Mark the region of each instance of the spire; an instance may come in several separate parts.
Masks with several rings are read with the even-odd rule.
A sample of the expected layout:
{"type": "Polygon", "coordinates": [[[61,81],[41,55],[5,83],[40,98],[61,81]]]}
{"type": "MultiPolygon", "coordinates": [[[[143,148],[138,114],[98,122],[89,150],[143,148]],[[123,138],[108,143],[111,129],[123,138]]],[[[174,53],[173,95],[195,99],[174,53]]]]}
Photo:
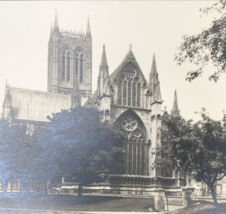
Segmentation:
{"type": "Polygon", "coordinates": [[[161,94],[160,87],[160,83],[158,79],[158,76],[156,63],[155,54],[153,54],[152,65],[151,71],[149,77],[149,86],[151,89],[153,96],[153,102],[157,101],[161,101],[161,94]]]}
{"type": "Polygon", "coordinates": [[[108,95],[110,95],[110,87],[109,72],[109,68],[107,62],[106,52],[105,49],[105,45],[103,45],[103,50],[102,54],[101,63],[99,68],[98,85],[97,83],[98,89],[98,94],[101,98],[103,95],[103,94],[108,95]]]}
{"type": "Polygon", "coordinates": [[[177,94],[176,90],[175,89],[174,96],[173,108],[171,112],[171,114],[174,116],[178,116],[176,117],[180,116],[180,112],[178,107],[177,94]]]}
{"type": "MultiPolygon", "coordinates": [[[[153,54],[152,65],[150,76],[151,78],[151,75],[156,75],[157,73],[157,69],[155,57],[155,54],[153,54]]],[[[150,79],[149,80],[150,82],[150,79]]]]}
{"type": "Polygon", "coordinates": [[[108,72],[107,56],[106,58],[106,56],[105,45],[103,45],[102,60],[101,58],[100,70],[105,68],[108,72]]]}
{"type": "Polygon", "coordinates": [[[91,33],[90,24],[89,18],[88,16],[87,28],[86,33],[86,37],[91,37],[91,33]]]}
{"type": "Polygon", "coordinates": [[[58,18],[57,13],[57,9],[55,12],[55,17],[54,26],[54,30],[57,29],[59,30],[58,18]]]}

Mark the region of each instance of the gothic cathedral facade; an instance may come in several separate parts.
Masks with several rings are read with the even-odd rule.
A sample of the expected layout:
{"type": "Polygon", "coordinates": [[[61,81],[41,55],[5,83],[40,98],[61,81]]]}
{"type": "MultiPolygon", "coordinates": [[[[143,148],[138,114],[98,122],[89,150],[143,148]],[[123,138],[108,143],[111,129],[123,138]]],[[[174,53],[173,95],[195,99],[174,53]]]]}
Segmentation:
{"type": "MultiPolygon", "coordinates": [[[[30,90],[11,87],[6,84],[5,93],[5,97],[3,105],[3,118],[13,122],[26,123],[30,133],[34,132],[37,126],[47,121],[46,117],[63,109],[67,109],[79,105],[89,107],[93,106],[103,113],[103,120],[108,120],[111,125],[120,128],[126,135],[125,151],[126,151],[124,164],[122,173],[119,175],[110,175],[110,182],[112,185],[128,187],[128,185],[136,186],[140,188],[149,185],[158,185],[172,181],[163,178],[168,176],[162,172],[161,167],[160,146],[161,148],[161,128],[162,102],[160,86],[157,69],[155,56],[153,56],[151,70],[147,81],[139,65],[131,48],[117,68],[111,73],[107,61],[106,51],[104,46],[100,65],[96,91],[92,94],[92,38],[89,20],[88,21],[86,33],[60,30],[56,14],[53,29],[51,29],[48,47],[48,75],[47,92],[30,90]]],[[[174,111],[178,111],[177,102],[175,106],[174,111]]]]}

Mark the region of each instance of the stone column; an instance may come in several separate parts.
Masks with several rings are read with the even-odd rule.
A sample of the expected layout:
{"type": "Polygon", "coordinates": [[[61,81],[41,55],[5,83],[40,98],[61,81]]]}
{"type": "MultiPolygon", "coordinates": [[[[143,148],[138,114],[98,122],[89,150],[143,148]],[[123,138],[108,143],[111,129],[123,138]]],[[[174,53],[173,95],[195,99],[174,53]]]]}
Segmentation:
{"type": "Polygon", "coordinates": [[[186,207],[190,205],[195,198],[194,193],[195,187],[187,186],[186,187],[182,187],[182,194],[183,206],[186,207]]]}
{"type": "Polygon", "coordinates": [[[165,203],[166,205],[165,200],[166,200],[165,197],[165,190],[161,188],[157,188],[159,189],[154,190],[154,207],[156,211],[165,211],[165,203]]]}

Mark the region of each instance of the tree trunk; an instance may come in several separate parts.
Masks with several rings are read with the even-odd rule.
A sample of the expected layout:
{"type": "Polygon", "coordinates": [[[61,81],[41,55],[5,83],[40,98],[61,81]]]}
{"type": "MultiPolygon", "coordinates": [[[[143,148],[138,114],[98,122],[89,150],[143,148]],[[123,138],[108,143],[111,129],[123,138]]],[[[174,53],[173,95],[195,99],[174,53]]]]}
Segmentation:
{"type": "Polygon", "coordinates": [[[78,198],[80,198],[82,197],[82,186],[84,186],[80,183],[79,182],[78,189],[78,196],[77,194],[78,198]]]}
{"type": "Polygon", "coordinates": [[[222,210],[221,210],[219,205],[217,201],[216,194],[215,189],[214,191],[214,186],[212,184],[208,184],[208,186],[210,189],[214,203],[215,206],[217,210],[217,213],[220,213],[218,214],[222,213],[222,210]]]}

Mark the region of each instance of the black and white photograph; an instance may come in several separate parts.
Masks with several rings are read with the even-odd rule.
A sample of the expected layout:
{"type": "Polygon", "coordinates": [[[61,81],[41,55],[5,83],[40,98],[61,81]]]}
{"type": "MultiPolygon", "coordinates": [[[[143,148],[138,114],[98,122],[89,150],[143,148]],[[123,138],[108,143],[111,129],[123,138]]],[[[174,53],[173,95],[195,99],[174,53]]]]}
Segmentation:
{"type": "Polygon", "coordinates": [[[1,105],[0,116],[0,213],[19,214],[82,214],[144,213],[195,214],[226,214],[226,0],[204,1],[134,1],[0,1],[0,101],[1,105]]]}

